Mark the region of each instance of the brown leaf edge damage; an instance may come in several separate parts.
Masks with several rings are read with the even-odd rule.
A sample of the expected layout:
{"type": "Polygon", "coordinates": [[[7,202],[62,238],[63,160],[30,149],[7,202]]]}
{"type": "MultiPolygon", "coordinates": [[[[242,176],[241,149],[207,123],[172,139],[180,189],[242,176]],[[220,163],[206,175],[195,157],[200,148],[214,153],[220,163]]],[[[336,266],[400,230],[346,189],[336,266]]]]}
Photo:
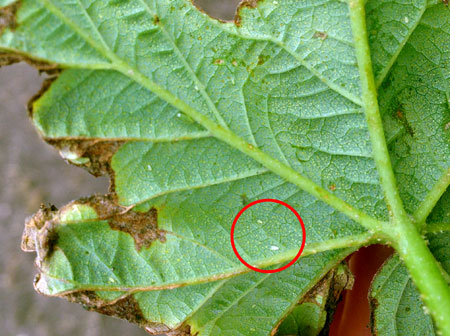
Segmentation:
{"type": "Polygon", "coordinates": [[[319,336],[328,336],[330,331],[330,327],[333,320],[334,314],[337,308],[337,306],[342,299],[344,290],[352,290],[355,280],[355,279],[348,266],[345,260],[337,266],[331,282],[326,304],[325,305],[326,315],[326,319],[324,327],[320,332],[319,336]]]}
{"type": "Polygon", "coordinates": [[[134,211],[117,205],[112,198],[112,195],[101,196],[99,195],[95,195],[78,201],[77,204],[84,204],[94,208],[101,220],[107,220],[110,227],[114,230],[122,231],[131,235],[135,242],[136,248],[139,252],[143,247],[148,248],[152,242],[158,240],[161,242],[166,242],[165,231],[158,228],[158,210],[154,207],[144,213],[134,211]]]}
{"type": "MultiPolygon", "coordinates": [[[[326,320],[324,326],[319,335],[324,336],[328,335],[329,331],[329,327],[333,318],[333,314],[338,302],[340,301],[342,292],[346,289],[351,289],[353,285],[354,281],[353,275],[352,275],[344,261],[343,262],[331,270],[312,288],[306,293],[296,305],[292,307],[291,312],[298,306],[305,303],[312,303],[321,306],[320,302],[317,301],[319,296],[326,300],[325,306],[326,314],[326,320]]],[[[285,319],[281,319],[271,332],[271,336],[276,335],[280,326],[285,319]]],[[[289,312],[285,317],[285,318],[289,316],[289,312]]]]}
{"type": "Polygon", "coordinates": [[[165,231],[158,229],[157,220],[157,209],[153,208],[145,213],[139,213],[129,209],[117,205],[113,200],[111,195],[95,195],[90,197],[71,202],[66,206],[59,210],[53,205],[48,206],[42,205],[39,211],[33,216],[26,221],[25,227],[22,238],[22,250],[29,252],[37,252],[36,264],[39,266],[46,259],[50,258],[53,253],[58,240],[58,229],[61,213],[66,209],[78,204],[86,205],[91,207],[97,212],[99,220],[107,220],[112,229],[121,231],[131,235],[134,240],[136,248],[138,251],[144,247],[149,247],[153,241],[158,240],[165,243],[165,231]]]}
{"type": "Polygon", "coordinates": [[[137,325],[145,330],[152,335],[158,335],[165,334],[168,336],[191,336],[190,330],[190,326],[183,325],[175,329],[172,329],[164,324],[160,323],[149,322],[144,316],[140,307],[133,295],[129,295],[121,298],[111,303],[103,301],[94,291],[81,291],[63,295],[68,301],[80,304],[88,311],[94,311],[101,314],[117,318],[126,320],[137,325]]]}
{"type": "Polygon", "coordinates": [[[46,142],[56,148],[60,152],[63,157],[65,152],[75,153],[78,158],[83,158],[87,159],[85,163],[76,163],[70,160],[66,160],[72,164],[84,168],[93,175],[97,177],[102,176],[109,176],[111,185],[110,187],[110,191],[114,191],[114,172],[111,166],[111,160],[113,156],[126,141],[120,140],[113,140],[91,139],[82,140],[76,139],[65,139],[43,138],[46,142]]]}
{"type": "MultiPolygon", "coordinates": [[[[66,160],[69,163],[85,169],[95,177],[104,176],[109,176],[109,191],[114,194],[115,187],[114,184],[114,172],[111,166],[111,160],[113,156],[126,141],[124,140],[85,139],[67,138],[52,138],[43,136],[43,140],[58,150],[64,159],[64,153],[69,152],[75,154],[78,159],[86,159],[82,163],[66,160]]],[[[61,71],[58,69],[52,72],[53,76],[45,79],[41,88],[38,93],[33,96],[27,104],[29,117],[32,121],[34,110],[34,103],[46,93],[50,89],[53,82],[57,80],[61,71]]],[[[36,64],[27,62],[36,67],[36,64]]],[[[42,70],[47,72],[47,70],[42,70]]]]}
{"type": "MultiPolygon", "coordinates": [[[[191,2],[199,11],[213,19],[214,19],[222,23],[233,22],[239,27],[240,25],[241,27],[241,22],[242,22],[240,14],[241,9],[246,7],[249,8],[256,8],[259,2],[261,2],[264,0],[241,0],[241,1],[238,5],[235,12],[234,20],[226,20],[213,16],[209,13],[207,13],[204,9],[200,7],[196,0],[190,0],[191,2]]],[[[159,17],[157,21],[159,22],[159,17]]]]}
{"type": "Polygon", "coordinates": [[[15,30],[17,27],[16,15],[17,11],[21,4],[17,1],[7,6],[0,8],[0,34],[6,29],[15,30]]]}
{"type": "MultiPolygon", "coordinates": [[[[218,21],[222,23],[225,23],[229,21],[225,20],[224,20],[220,18],[212,16],[211,14],[207,12],[198,4],[196,0],[190,0],[192,4],[197,10],[213,19],[218,21]]],[[[158,24],[159,22],[159,17],[158,19],[158,24]]]]}
{"type": "MultiPolygon", "coordinates": [[[[42,205],[39,211],[33,216],[27,220],[22,240],[22,249],[27,252],[37,252],[36,264],[39,269],[43,262],[52,256],[58,241],[58,227],[60,223],[61,214],[67,209],[75,205],[86,205],[92,207],[96,212],[100,220],[107,220],[112,229],[126,232],[133,237],[137,250],[149,246],[155,240],[165,241],[165,231],[157,229],[157,209],[153,208],[145,213],[139,213],[116,205],[112,199],[111,195],[97,195],[71,202],[60,210],[52,205],[48,206],[42,205]]],[[[143,328],[150,334],[157,335],[164,333],[168,336],[191,336],[190,326],[185,324],[173,329],[161,323],[156,323],[146,320],[133,294],[123,296],[116,300],[109,302],[102,299],[93,291],[73,291],[59,296],[73,302],[82,304],[87,310],[126,320],[143,328]]],[[[40,281],[42,274],[37,274],[34,281],[36,290],[40,292],[37,285],[40,281]]]]}
{"type": "Polygon", "coordinates": [[[234,20],[234,23],[239,27],[241,26],[242,22],[241,14],[240,14],[242,9],[245,8],[249,8],[253,9],[257,7],[258,3],[264,1],[262,0],[242,0],[239,4],[237,8],[234,20]]]}
{"type": "MultiPolygon", "coordinates": [[[[4,52],[0,51],[0,67],[9,65],[20,62],[25,62],[35,68],[41,73],[44,72],[52,77],[56,77],[61,71],[58,65],[51,63],[31,58],[23,54],[10,52],[4,52]]],[[[2,9],[0,7],[0,12],[2,9]]],[[[1,29],[0,32],[1,35],[1,29]]]]}
{"type": "Polygon", "coordinates": [[[369,327],[371,331],[372,335],[376,336],[380,334],[376,328],[377,326],[376,319],[376,311],[380,305],[377,298],[373,297],[372,294],[374,282],[378,275],[382,270],[387,263],[393,258],[395,257],[395,253],[391,257],[387,258],[384,262],[379,268],[375,275],[373,277],[371,285],[370,285],[368,297],[370,312],[369,323],[369,327]]]}

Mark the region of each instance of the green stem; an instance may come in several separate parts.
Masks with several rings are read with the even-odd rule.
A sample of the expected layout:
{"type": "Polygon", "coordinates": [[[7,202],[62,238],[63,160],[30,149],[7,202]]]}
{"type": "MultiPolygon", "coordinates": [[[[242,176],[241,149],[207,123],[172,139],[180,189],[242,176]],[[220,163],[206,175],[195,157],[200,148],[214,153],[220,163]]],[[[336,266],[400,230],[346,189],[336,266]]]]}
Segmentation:
{"type": "Polygon", "coordinates": [[[372,67],[365,17],[364,0],[350,0],[349,4],[351,21],[356,53],[361,80],[362,94],[372,145],[374,159],[380,176],[380,181],[384,191],[391,218],[396,226],[392,229],[384,228],[386,233],[390,234],[395,247],[408,268],[412,278],[422,295],[422,299],[428,308],[439,330],[445,335],[450,335],[450,291],[446,282],[441,273],[436,261],[421,236],[404,209],[399,193],[386,142],[378,104],[377,93],[372,67]]]}
{"type": "Polygon", "coordinates": [[[446,190],[450,183],[450,169],[449,167],[438,181],[433,187],[419,206],[415,212],[413,216],[418,226],[420,232],[425,225],[426,219],[441,197],[446,190]]]}
{"type": "Polygon", "coordinates": [[[414,225],[411,222],[398,225],[398,232],[396,236],[394,246],[407,267],[412,278],[421,293],[421,297],[434,320],[436,325],[444,336],[450,335],[450,290],[446,281],[437,262],[414,225]]]}
{"type": "Polygon", "coordinates": [[[395,176],[392,167],[383,128],[382,121],[379,110],[377,95],[377,89],[375,84],[370,55],[365,18],[364,1],[360,0],[350,0],[350,13],[353,35],[361,81],[362,95],[368,127],[372,145],[373,156],[375,161],[380,178],[380,182],[383,188],[391,217],[402,218],[408,218],[407,214],[403,206],[402,201],[399,195],[395,176]]]}

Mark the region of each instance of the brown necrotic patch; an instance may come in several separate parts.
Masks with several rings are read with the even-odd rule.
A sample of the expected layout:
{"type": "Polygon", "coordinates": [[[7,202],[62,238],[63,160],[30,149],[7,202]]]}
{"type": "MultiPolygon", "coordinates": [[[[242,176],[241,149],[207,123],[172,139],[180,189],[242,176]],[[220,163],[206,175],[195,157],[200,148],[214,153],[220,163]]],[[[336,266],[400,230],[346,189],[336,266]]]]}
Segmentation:
{"type": "Polygon", "coordinates": [[[0,33],[2,33],[4,29],[8,28],[12,30],[16,29],[17,27],[16,15],[17,11],[19,8],[19,2],[17,1],[15,2],[2,8],[0,8],[0,33]]]}
{"type": "Polygon", "coordinates": [[[90,311],[94,311],[104,315],[126,320],[139,326],[145,329],[149,334],[156,335],[164,334],[168,336],[191,336],[190,330],[190,326],[186,325],[173,329],[161,323],[150,322],[145,317],[139,305],[138,301],[134,298],[133,294],[128,295],[112,302],[108,302],[101,298],[93,291],[89,291],[77,291],[63,296],[69,301],[82,304],[84,308],[90,311]]]}
{"type": "Polygon", "coordinates": [[[78,158],[85,158],[89,160],[81,164],[75,164],[87,169],[92,174],[97,177],[99,176],[108,175],[112,178],[114,173],[111,167],[111,158],[126,141],[110,140],[104,140],[100,139],[94,140],[56,139],[45,139],[48,143],[56,148],[61,152],[68,152],[75,153],[78,158]]]}
{"type": "Polygon", "coordinates": [[[142,327],[146,327],[148,323],[143,314],[138,303],[131,294],[112,303],[106,301],[101,298],[93,291],[79,291],[68,294],[64,296],[68,301],[82,304],[84,308],[90,311],[95,311],[102,314],[126,320],[132,323],[134,323],[142,327]]]}
{"type": "Polygon", "coordinates": [[[241,26],[242,22],[241,14],[240,14],[242,9],[245,8],[252,8],[250,9],[256,8],[259,2],[263,0],[242,0],[238,6],[234,20],[235,23],[238,27],[241,26]]]}
{"type": "Polygon", "coordinates": [[[24,252],[38,252],[38,255],[41,260],[37,260],[37,265],[46,258],[51,256],[53,254],[58,238],[58,234],[54,229],[58,220],[58,209],[52,205],[46,206],[42,204],[38,212],[34,215],[26,220],[22,238],[21,247],[24,252]]]}
{"type": "Polygon", "coordinates": [[[318,31],[316,31],[313,36],[316,38],[317,38],[323,41],[327,39],[328,35],[326,32],[318,31]]]}
{"type": "Polygon", "coordinates": [[[135,242],[136,248],[139,252],[144,247],[149,247],[153,241],[159,240],[161,242],[166,242],[165,231],[158,228],[158,212],[156,208],[152,208],[147,212],[137,212],[120,206],[115,203],[112,196],[101,196],[97,195],[77,202],[79,203],[88,205],[95,209],[100,219],[108,221],[110,227],[114,230],[118,230],[130,234],[133,238],[135,242]]]}

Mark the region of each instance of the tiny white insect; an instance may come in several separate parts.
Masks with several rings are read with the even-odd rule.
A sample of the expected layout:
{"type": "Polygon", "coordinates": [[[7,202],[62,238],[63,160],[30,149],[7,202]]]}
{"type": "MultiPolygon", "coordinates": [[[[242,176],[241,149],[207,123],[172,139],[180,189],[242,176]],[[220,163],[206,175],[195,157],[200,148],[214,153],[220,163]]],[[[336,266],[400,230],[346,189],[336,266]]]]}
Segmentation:
{"type": "Polygon", "coordinates": [[[407,17],[404,18],[405,23],[409,23],[409,18],[407,17]]]}
{"type": "Polygon", "coordinates": [[[279,247],[278,246],[272,246],[269,248],[273,251],[275,251],[279,250],[279,247]]]}
{"type": "Polygon", "coordinates": [[[150,164],[147,166],[147,167],[149,171],[152,171],[152,168],[150,164]]]}
{"type": "Polygon", "coordinates": [[[257,220],[258,225],[259,224],[263,224],[264,223],[260,220],[257,220]]]}
{"type": "Polygon", "coordinates": [[[177,113],[177,117],[180,118],[181,117],[181,113],[177,113]]]}

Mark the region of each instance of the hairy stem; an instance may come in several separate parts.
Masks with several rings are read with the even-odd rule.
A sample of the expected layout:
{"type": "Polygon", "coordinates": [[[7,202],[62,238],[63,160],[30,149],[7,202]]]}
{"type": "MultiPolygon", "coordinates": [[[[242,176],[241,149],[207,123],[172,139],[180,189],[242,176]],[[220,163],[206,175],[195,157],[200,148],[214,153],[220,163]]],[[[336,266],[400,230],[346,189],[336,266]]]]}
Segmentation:
{"type": "Polygon", "coordinates": [[[380,178],[380,182],[383,188],[391,217],[402,218],[408,218],[398,191],[396,180],[392,167],[383,128],[382,121],[379,110],[377,95],[377,90],[373,73],[367,34],[365,18],[364,1],[360,0],[350,0],[350,14],[358,64],[360,75],[363,101],[372,147],[373,156],[375,161],[380,178]]]}
{"type": "Polygon", "coordinates": [[[450,222],[448,223],[427,223],[425,227],[423,227],[423,232],[428,233],[441,233],[445,231],[450,231],[450,222]]]}
{"type": "Polygon", "coordinates": [[[350,0],[349,4],[353,35],[361,80],[362,94],[372,145],[373,154],[380,177],[380,181],[384,191],[391,218],[395,226],[392,228],[384,227],[385,233],[390,234],[395,247],[408,268],[413,280],[422,294],[422,298],[429,310],[439,330],[445,335],[450,335],[450,291],[434,257],[406,212],[400,197],[387,146],[378,104],[376,84],[374,78],[368,41],[365,17],[364,0],[350,0]]]}
{"type": "Polygon", "coordinates": [[[396,236],[394,246],[407,267],[412,278],[421,293],[421,297],[428,309],[442,335],[446,336],[450,335],[450,291],[447,281],[444,277],[440,267],[416,228],[410,221],[409,225],[405,224],[398,225],[398,232],[396,236]]]}

